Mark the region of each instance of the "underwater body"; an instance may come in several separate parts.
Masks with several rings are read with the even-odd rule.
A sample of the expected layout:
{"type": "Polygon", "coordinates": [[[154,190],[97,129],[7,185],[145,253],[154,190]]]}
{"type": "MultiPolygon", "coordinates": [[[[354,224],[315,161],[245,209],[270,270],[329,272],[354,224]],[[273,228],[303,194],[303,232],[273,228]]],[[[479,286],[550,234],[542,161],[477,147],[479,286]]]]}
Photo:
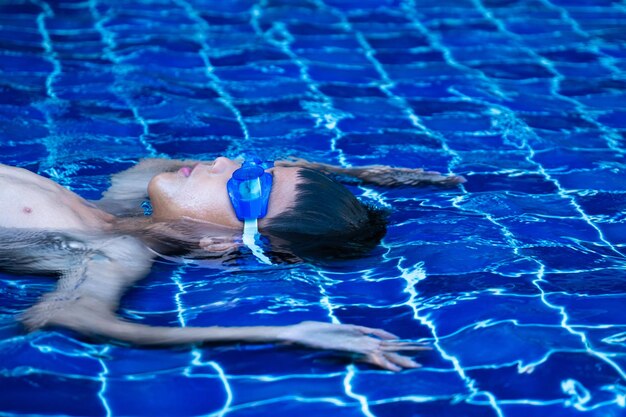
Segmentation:
{"type": "Polygon", "coordinates": [[[120,314],[133,322],[164,326],[211,326],[282,325],[312,320],[380,327],[411,340],[428,341],[434,349],[414,356],[423,367],[394,373],[340,359],[327,353],[270,344],[147,349],[84,339],[64,329],[26,333],[16,317],[54,287],[54,278],[0,273],[0,415],[140,416],[254,415],[413,416],[617,416],[626,414],[626,191],[624,152],[626,148],[626,5],[616,1],[257,1],[106,1],[66,2],[35,0],[0,4],[0,163],[22,167],[50,178],[88,199],[98,199],[110,184],[110,176],[148,157],[211,159],[221,155],[237,157],[253,151],[268,160],[293,156],[345,166],[383,164],[465,175],[467,182],[456,188],[387,188],[355,184],[349,188],[364,201],[392,210],[384,242],[365,258],[270,267],[248,259],[236,268],[212,268],[163,259],[122,300],[120,314]]]}

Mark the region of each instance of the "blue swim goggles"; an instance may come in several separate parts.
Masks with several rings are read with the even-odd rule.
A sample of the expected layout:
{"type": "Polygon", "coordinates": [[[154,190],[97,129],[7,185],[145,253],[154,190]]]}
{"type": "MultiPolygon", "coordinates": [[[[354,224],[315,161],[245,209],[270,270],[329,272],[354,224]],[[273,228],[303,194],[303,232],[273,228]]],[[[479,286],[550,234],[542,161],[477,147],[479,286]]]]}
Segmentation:
{"type": "Polygon", "coordinates": [[[265,217],[267,212],[270,194],[273,182],[273,178],[271,174],[264,171],[274,166],[274,162],[267,162],[263,163],[257,159],[252,160],[245,161],[240,168],[234,171],[231,178],[227,183],[227,188],[231,203],[239,220],[244,222],[243,242],[261,262],[272,265],[271,261],[263,252],[257,243],[258,229],[258,219],[265,217]]]}
{"type": "Polygon", "coordinates": [[[273,162],[262,163],[257,158],[250,161],[244,161],[241,167],[233,172],[232,176],[227,183],[227,188],[230,199],[238,219],[241,221],[245,221],[249,219],[258,219],[266,216],[271,188],[273,183],[273,178],[271,174],[264,171],[274,166],[273,162]]]}

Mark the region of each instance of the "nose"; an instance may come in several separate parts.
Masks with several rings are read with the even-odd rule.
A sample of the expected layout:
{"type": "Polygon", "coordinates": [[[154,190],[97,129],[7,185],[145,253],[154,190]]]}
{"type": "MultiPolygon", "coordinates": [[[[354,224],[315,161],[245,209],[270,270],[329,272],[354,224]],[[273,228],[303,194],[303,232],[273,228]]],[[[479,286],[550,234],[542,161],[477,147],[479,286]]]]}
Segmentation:
{"type": "Polygon", "coordinates": [[[225,157],[219,157],[215,159],[213,167],[211,170],[212,173],[223,173],[227,171],[233,171],[239,167],[237,163],[225,157]]]}

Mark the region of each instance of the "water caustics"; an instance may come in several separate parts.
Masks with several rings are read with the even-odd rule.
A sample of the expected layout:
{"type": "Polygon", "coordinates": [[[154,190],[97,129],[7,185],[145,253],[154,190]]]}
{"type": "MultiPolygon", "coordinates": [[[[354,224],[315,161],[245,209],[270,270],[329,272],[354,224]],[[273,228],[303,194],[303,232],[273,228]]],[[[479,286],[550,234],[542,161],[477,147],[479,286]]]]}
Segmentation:
{"type": "Polygon", "coordinates": [[[386,239],[370,256],[334,265],[228,271],[162,262],[123,299],[120,313],[144,324],[183,326],[290,324],[307,319],[381,327],[410,339],[431,342],[433,350],[415,357],[424,367],[393,373],[339,361],[332,355],[271,345],[146,349],[88,342],[62,330],[25,334],[14,319],[55,283],[46,278],[0,274],[0,415],[170,415],[191,416],[298,415],[369,416],[617,416],[626,414],[626,198],[626,50],[623,45],[626,5],[615,1],[384,0],[236,1],[183,0],[150,2],[92,0],[80,2],[35,0],[0,4],[0,162],[36,170],[87,198],[98,199],[110,176],[144,157],[211,158],[256,149],[271,157],[297,156],[348,166],[374,164],[419,167],[467,176],[468,182],[455,189],[350,187],[362,199],[394,210],[386,239]]]}

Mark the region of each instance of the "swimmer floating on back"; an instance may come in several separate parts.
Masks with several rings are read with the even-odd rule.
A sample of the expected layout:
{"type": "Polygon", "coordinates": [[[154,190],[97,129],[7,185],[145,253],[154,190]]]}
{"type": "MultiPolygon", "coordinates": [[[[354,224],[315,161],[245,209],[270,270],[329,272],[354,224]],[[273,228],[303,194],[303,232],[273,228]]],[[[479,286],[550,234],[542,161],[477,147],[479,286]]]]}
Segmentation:
{"type": "Polygon", "coordinates": [[[297,159],[277,161],[272,168],[250,162],[243,165],[221,156],[212,162],[149,159],[112,177],[112,185],[100,201],[90,202],[52,181],[23,169],[0,164],[0,270],[20,274],[58,274],[57,287],[20,315],[20,321],[31,331],[48,327],[68,328],[86,336],[113,339],[138,345],[170,345],[204,343],[284,343],[351,354],[357,360],[395,371],[420,365],[397,352],[428,349],[422,345],[398,341],[397,337],[383,330],[354,325],[307,322],[285,326],[215,327],[164,327],[139,324],[119,318],[116,314],[121,298],[128,288],[147,274],[156,255],[202,257],[225,261],[237,251],[244,231],[244,240],[264,262],[285,252],[287,260],[302,259],[311,254],[347,253],[360,254],[376,245],[385,233],[384,212],[360,203],[345,187],[323,174],[339,175],[367,183],[387,186],[408,185],[433,185],[453,186],[465,180],[458,176],[443,176],[436,172],[380,166],[344,168],[297,159]],[[265,254],[255,243],[259,231],[270,240],[272,251],[265,254]],[[153,212],[145,217],[140,204],[149,197],[153,212]]]}

